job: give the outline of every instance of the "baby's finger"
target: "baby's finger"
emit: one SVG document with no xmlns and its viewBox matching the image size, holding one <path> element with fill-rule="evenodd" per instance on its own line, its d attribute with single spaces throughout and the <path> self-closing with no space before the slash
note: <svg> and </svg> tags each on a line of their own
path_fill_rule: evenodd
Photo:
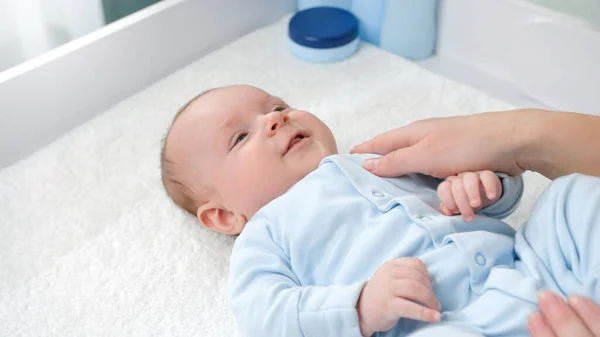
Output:
<svg viewBox="0 0 600 337">
<path fill-rule="evenodd" d="M 458 213 L 458 209 L 454 200 L 452 193 L 452 186 L 450 181 L 444 181 L 438 185 L 438 190 L 437 188 L 438 196 L 442 204 L 446 206 L 451 213 L 445 215 L 452 215 Z"/>
<path fill-rule="evenodd" d="M 398 268 L 392 272 L 392 276 L 397 280 L 412 280 L 417 282 L 423 285 L 429 289 L 433 289 L 432 288 L 431 282 L 429 277 L 418 270 L 413 268 Z"/>
<path fill-rule="evenodd" d="M 457 179 L 452 182 L 452 193 L 457 206 L 459 210 L 462 215 L 464 220 L 468 222 L 473 220 L 474 216 L 474 212 L 469 203 L 467 195 L 463 185 L 462 179 Z"/>
<path fill-rule="evenodd" d="M 436 310 L 440 310 L 440 305 L 431 288 L 424 285 L 416 281 L 408 279 L 403 279 L 401 280 L 396 280 L 392 285 L 391 291 L 393 296 L 400 297 L 419 303 L 431 309 Z"/>
<path fill-rule="evenodd" d="M 430 322 L 436 322 L 440 320 L 441 316 L 439 312 L 410 301 L 402 298 L 395 298 L 391 302 L 389 307 L 392 312 L 398 317 Z"/>
<path fill-rule="evenodd" d="M 429 281 L 430 277 L 430 276 L 426 266 L 425 265 L 419 258 L 408 258 L 404 257 L 406 258 L 398 258 L 394 260 L 393 260 L 396 267 L 407 268 L 411 268 L 415 269 L 424 275 Z"/>
<path fill-rule="evenodd" d="M 479 172 L 480 179 L 486 193 L 487 198 L 493 201 L 500 197 L 502 186 L 499 178 L 494 172 L 487 170 L 489 171 L 483 171 Z"/>
<path fill-rule="evenodd" d="M 482 202 L 481 203 L 480 186 L 480 179 L 478 174 L 473 172 L 467 172 L 462 175 L 464 185 L 469 201 L 470 206 L 473 208 L 477 208 L 481 206 Z"/>
<path fill-rule="evenodd" d="M 453 216 L 454 214 L 447 206 L 442 203 L 440 203 L 440 209 L 441 213 L 447 216 Z"/>
</svg>

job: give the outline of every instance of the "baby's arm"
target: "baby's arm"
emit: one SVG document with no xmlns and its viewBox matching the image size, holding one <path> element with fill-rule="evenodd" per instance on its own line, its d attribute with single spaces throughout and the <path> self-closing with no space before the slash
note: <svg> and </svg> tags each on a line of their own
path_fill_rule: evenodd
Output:
<svg viewBox="0 0 600 337">
<path fill-rule="evenodd" d="M 267 225 L 258 221 L 254 221 L 246 226 L 253 226 L 239 237 L 232 255 L 229 282 L 229 294 L 233 309 L 244 336 L 329 337 L 367 337 L 376 332 L 389 330 L 402 318 L 430 321 L 440 320 L 439 304 L 433 292 L 430 278 L 425 265 L 417 258 L 400 258 L 389 261 L 381 266 L 368 282 L 359 282 L 348 285 L 341 284 L 322 286 L 303 286 L 293 272 L 289 259 L 283 250 L 273 239 Z"/>
<path fill-rule="evenodd" d="M 441 201 L 441 212 L 447 215 L 451 215 L 462 214 L 465 221 L 472 221 L 474 217 L 475 212 L 479 212 L 484 215 L 497 218 L 504 218 L 514 211 L 518 205 L 523 192 L 523 182 L 521 176 L 513 177 L 505 174 L 488 171 L 479 171 L 475 172 L 468 172 L 449 177 L 438 186 L 438 195 Z"/>
<path fill-rule="evenodd" d="M 317 336 L 361 336 L 357 312 L 355 307 L 365 282 L 346 285 L 340 284 L 328 286 L 303 286 L 292 270 L 289 258 L 281 247 L 273 240 L 270 229 L 267 224 L 260 220 L 252 220 L 238 238 L 231 257 L 228 292 L 235 316 L 244 336 L 304 337 Z"/>
</svg>

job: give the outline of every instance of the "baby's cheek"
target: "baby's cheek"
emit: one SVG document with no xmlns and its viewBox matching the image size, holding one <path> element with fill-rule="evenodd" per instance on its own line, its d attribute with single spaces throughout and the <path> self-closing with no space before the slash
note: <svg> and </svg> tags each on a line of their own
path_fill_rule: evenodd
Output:
<svg viewBox="0 0 600 337">
<path fill-rule="evenodd" d="M 261 164 L 255 166 L 251 169 L 249 168 L 244 173 L 239 175 L 243 179 L 239 179 L 239 187 L 238 196 L 245 209 L 250 213 L 254 213 L 271 201 L 281 195 L 290 187 L 291 173 L 280 165 L 266 161 Z"/>
</svg>

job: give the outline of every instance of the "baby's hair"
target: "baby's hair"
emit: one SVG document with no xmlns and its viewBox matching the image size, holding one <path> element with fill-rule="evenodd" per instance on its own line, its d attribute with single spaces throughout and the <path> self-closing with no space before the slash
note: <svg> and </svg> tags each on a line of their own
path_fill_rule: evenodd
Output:
<svg viewBox="0 0 600 337">
<path fill-rule="evenodd" d="M 167 193 L 174 203 L 181 208 L 195 217 L 200 203 L 197 196 L 192 189 L 184 183 L 184 181 L 178 177 L 177 166 L 180 164 L 172 160 L 166 150 L 166 146 L 171 129 L 173 125 L 180 115 L 185 112 L 190 105 L 198 99 L 211 91 L 216 89 L 209 89 L 197 95 L 190 100 L 179 109 L 170 125 L 168 130 L 162 141 L 161 148 L 161 173 L 162 183 Z"/>
</svg>

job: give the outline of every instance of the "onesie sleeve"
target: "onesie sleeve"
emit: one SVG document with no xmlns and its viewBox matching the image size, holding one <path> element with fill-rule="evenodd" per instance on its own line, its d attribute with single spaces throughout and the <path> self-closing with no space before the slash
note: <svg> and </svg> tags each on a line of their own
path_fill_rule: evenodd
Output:
<svg viewBox="0 0 600 337">
<path fill-rule="evenodd" d="M 323 336 L 361 337 L 356 306 L 357 300 L 366 281 L 353 284 L 336 284 L 328 286 L 303 286 L 293 271 L 289 258 L 280 245 L 274 241 L 267 223 L 263 220 L 253 221 L 247 224 L 246 228 L 235 243 L 230 262 L 230 273 L 228 281 L 228 296 L 238 323 L 244 336 L 304 337 Z"/>
</svg>

